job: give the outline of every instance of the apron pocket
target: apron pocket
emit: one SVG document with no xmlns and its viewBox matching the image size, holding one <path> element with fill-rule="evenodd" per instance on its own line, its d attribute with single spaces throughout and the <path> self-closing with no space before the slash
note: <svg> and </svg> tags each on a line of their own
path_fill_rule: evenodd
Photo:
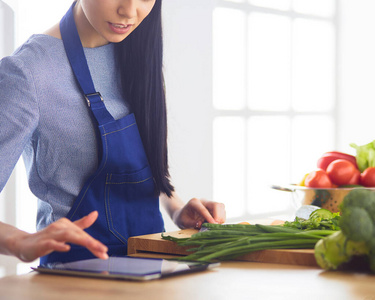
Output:
<svg viewBox="0 0 375 300">
<path fill-rule="evenodd" d="M 155 196 L 154 187 L 154 183 L 150 167 L 147 167 L 133 174 L 107 174 L 105 190 L 105 201 L 107 221 L 110 232 L 123 243 L 127 245 L 127 238 L 133 236 L 155 233 L 163 231 L 164 226 L 161 214 L 159 208 L 159 197 Z"/>
<path fill-rule="evenodd" d="M 153 180 L 152 174 L 151 170 L 149 166 L 146 166 L 146 167 L 139 171 L 134 173 L 129 174 L 127 173 L 118 174 L 114 173 L 107 174 L 106 183 L 106 185 L 110 184 L 111 185 L 134 184 L 138 184 L 141 183 L 150 179 Z"/>
</svg>

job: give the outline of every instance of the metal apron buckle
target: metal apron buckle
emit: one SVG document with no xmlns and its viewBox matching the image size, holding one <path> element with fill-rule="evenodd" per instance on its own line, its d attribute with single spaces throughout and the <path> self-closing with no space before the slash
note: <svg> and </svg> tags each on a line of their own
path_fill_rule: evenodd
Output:
<svg viewBox="0 0 375 300">
<path fill-rule="evenodd" d="M 97 95 L 99 96 L 102 102 L 104 101 L 102 96 L 101 96 L 100 92 L 94 92 L 96 93 L 86 94 L 84 96 L 87 102 L 89 108 L 90 106 L 91 108 L 91 103 L 89 99 L 89 97 Z"/>
</svg>

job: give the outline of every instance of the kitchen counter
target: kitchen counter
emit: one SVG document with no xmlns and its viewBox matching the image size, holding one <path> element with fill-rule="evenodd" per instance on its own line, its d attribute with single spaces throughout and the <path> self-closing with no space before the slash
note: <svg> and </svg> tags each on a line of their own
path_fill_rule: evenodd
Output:
<svg viewBox="0 0 375 300">
<path fill-rule="evenodd" d="M 0 279 L 0 299 L 9 300 L 42 300 L 67 299 L 87 300 L 106 299 L 110 300 L 123 299 L 161 299 L 165 300 L 172 299 L 184 300 L 201 299 L 228 299 L 232 300 L 243 299 L 293 299 L 304 300 L 308 299 L 375 300 L 375 275 L 361 273 L 327 272 L 318 268 L 301 266 L 248 262 L 232 261 L 230 262 L 223 262 L 221 266 L 213 270 L 197 273 L 183 275 L 147 282 L 138 282 L 71 277 L 65 276 L 38 274 L 34 272 L 24 275 L 4 277 Z"/>
</svg>

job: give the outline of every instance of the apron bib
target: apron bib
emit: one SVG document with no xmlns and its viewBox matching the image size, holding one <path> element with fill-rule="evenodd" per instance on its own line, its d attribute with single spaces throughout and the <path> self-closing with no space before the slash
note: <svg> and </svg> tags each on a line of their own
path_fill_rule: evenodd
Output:
<svg viewBox="0 0 375 300">
<path fill-rule="evenodd" d="M 97 122 L 101 144 L 99 165 L 97 170 L 84 185 L 67 216 L 72 221 L 78 220 L 96 209 L 99 213 L 98 219 L 86 232 L 107 246 L 109 256 L 123 256 L 127 254 L 127 241 L 128 237 L 161 232 L 165 229 L 159 206 L 159 197 L 154 194 L 154 181 L 141 140 L 134 114 L 130 114 L 116 121 L 107 110 L 100 93 L 96 92 L 73 17 L 74 2 L 71 7 L 60 23 L 60 29 L 65 49 L 73 71 L 85 98 Z M 67 252 L 54 252 L 41 258 L 41 264 L 57 262 L 65 262 L 93 258 L 93 254 L 83 247 L 71 244 L 71 250 Z"/>
</svg>

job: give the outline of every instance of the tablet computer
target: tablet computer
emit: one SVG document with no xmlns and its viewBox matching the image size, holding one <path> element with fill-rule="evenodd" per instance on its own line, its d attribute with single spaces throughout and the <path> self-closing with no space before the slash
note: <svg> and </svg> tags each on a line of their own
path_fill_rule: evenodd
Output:
<svg viewBox="0 0 375 300">
<path fill-rule="evenodd" d="M 220 265 L 219 263 L 198 262 L 161 259 L 131 257 L 128 256 L 124 257 L 110 257 L 106 261 L 98 258 L 78 261 L 65 263 L 56 263 L 41 265 L 36 268 L 32 268 L 33 270 L 42 273 L 77 276 L 86 277 L 91 277 L 111 279 L 136 280 L 141 280 L 141 281 L 157 279 L 174 275 L 182 274 L 201 271 L 214 268 Z"/>
</svg>

